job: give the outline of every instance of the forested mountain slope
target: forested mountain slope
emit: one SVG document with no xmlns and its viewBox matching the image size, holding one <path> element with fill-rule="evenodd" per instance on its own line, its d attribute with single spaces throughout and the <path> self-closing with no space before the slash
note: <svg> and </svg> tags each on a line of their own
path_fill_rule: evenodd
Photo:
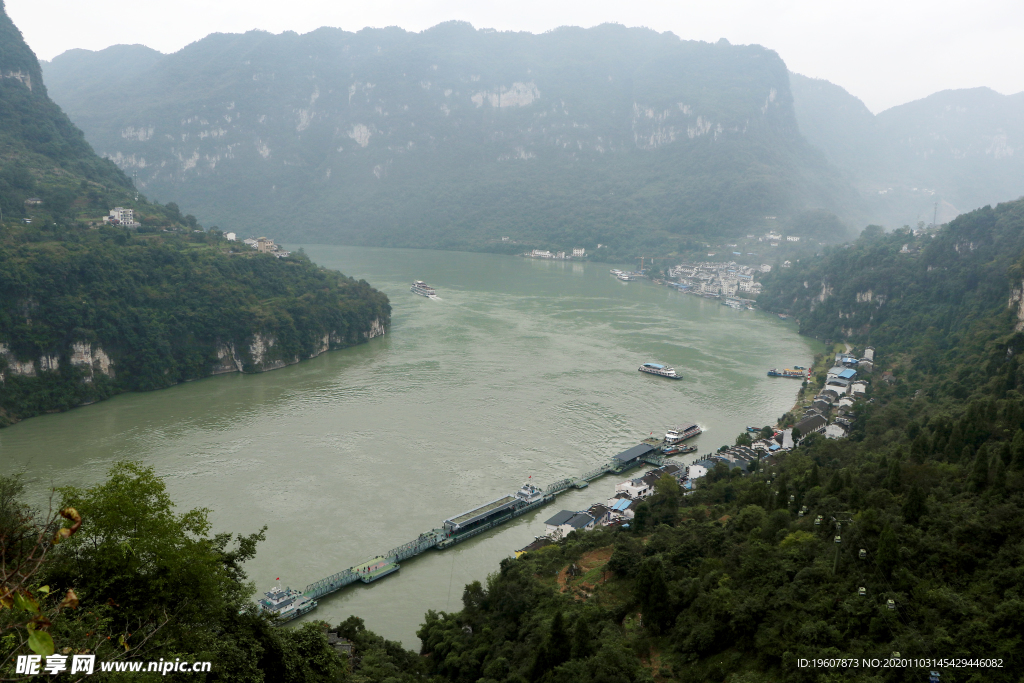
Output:
<svg viewBox="0 0 1024 683">
<path fill-rule="evenodd" d="M 66 176 L 121 189 L 130 188 L 130 182 L 113 163 L 94 154 L 82 133 L 48 96 L 38 61 L 25 43 L 19 31 L 9 18 L 0 0 L 0 209 L 7 218 L 24 215 L 24 201 L 36 195 L 46 195 L 50 207 L 59 210 L 68 208 L 71 196 L 67 189 L 69 182 Z"/>
<path fill-rule="evenodd" d="M 451 21 L 417 34 L 394 28 L 350 32 L 325 28 L 308 33 L 212 35 L 173 54 L 159 57 L 136 46 L 64 53 L 45 66 L 56 96 L 100 152 L 137 175 L 148 193 L 189 203 L 207 220 L 235 231 L 273 224 L 290 239 L 387 245 L 501 249 L 501 236 L 523 243 L 560 247 L 609 245 L 629 257 L 638 246 L 671 249 L 692 236 L 731 236 L 761 229 L 765 214 L 787 219 L 815 207 L 846 215 L 856 211 L 858 200 L 798 134 L 785 66 L 775 53 L 760 47 L 681 41 L 673 35 L 609 25 L 588 29 L 564 28 L 540 35 L 481 30 Z M 121 72 L 117 56 L 130 49 L 150 67 Z"/>
<path fill-rule="evenodd" d="M 0 4 L 0 235 L 0 427 L 24 417 L 70 408 L 124 391 L 154 389 L 220 372 L 268 370 L 385 333 L 391 311 L 386 297 L 366 284 L 314 266 L 301 253 L 288 258 L 256 253 L 237 242 L 227 242 L 220 231 L 204 232 L 193 215 L 182 215 L 176 205 L 158 206 L 137 196 L 128 179 L 113 163 L 96 156 L 80 132 L 47 96 L 38 63 Z M 103 218 L 115 205 L 133 210 L 134 226 L 104 224 Z"/>
<path fill-rule="evenodd" d="M 871 220 L 893 227 L 933 221 L 937 202 L 939 224 L 947 221 L 964 211 L 1024 196 L 1024 92 L 1006 97 L 987 88 L 942 91 L 929 96 L 873 115 L 860 100 L 832 83 L 791 73 L 791 83 L 797 120 L 802 134 L 852 179 L 870 206 Z"/>
<path fill-rule="evenodd" d="M 1024 199 L 966 213 L 935 233 L 914 235 L 904 229 L 889 234 L 870 226 L 855 243 L 826 249 L 822 258 L 803 260 L 790 269 L 782 269 L 767 279 L 758 303 L 767 309 L 792 313 L 800 320 L 801 332 L 825 339 L 846 338 L 867 344 L 876 343 L 895 344 L 926 341 L 943 354 L 963 342 L 963 334 L 999 311 L 1007 317 L 1006 300 L 1020 297 L 1020 263 L 1024 253 Z"/>
</svg>

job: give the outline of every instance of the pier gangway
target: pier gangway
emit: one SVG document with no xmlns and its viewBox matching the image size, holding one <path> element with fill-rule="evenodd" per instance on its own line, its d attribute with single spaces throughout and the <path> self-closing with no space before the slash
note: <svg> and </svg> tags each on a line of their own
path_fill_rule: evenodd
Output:
<svg viewBox="0 0 1024 683">
<path fill-rule="evenodd" d="M 669 464 L 685 467 L 682 463 L 669 459 L 658 453 L 648 453 L 633 461 L 621 463 L 614 459 L 579 476 L 562 479 L 551 484 L 545 489 L 543 497 L 522 507 L 517 507 L 499 515 L 483 524 L 468 529 L 460 533 L 444 528 L 435 528 L 421 534 L 416 538 L 362 563 L 351 567 L 307 585 L 303 594 L 314 601 L 357 581 L 369 583 L 399 570 L 399 562 L 420 554 L 432 548 L 442 550 L 501 525 L 514 518 L 538 508 L 554 500 L 557 495 L 572 488 L 585 488 L 589 482 L 608 474 L 618 474 L 644 463 L 660 467 Z"/>
</svg>

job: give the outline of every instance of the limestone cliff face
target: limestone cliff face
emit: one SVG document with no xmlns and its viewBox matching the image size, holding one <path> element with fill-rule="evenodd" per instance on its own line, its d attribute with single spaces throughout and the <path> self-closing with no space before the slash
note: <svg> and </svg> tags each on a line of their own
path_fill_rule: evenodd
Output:
<svg viewBox="0 0 1024 683">
<path fill-rule="evenodd" d="M 1015 309 L 1017 320 L 1014 330 L 1018 332 L 1024 329 L 1024 281 L 1021 282 L 1011 287 L 1008 307 Z"/>
<path fill-rule="evenodd" d="M 277 341 L 272 334 L 257 333 L 251 337 L 247 346 L 248 358 L 240 357 L 233 345 L 218 347 L 224 351 L 220 363 L 214 373 L 238 371 L 243 372 L 263 372 L 280 368 L 300 362 L 303 358 L 297 355 L 285 358 L 274 352 Z M 348 346 L 352 343 L 337 331 L 333 330 L 320 338 L 309 351 L 307 358 L 314 358 L 332 349 Z M 389 321 L 376 317 L 368 328 L 359 333 L 357 341 L 366 341 L 386 334 Z"/>
<path fill-rule="evenodd" d="M 62 357 L 74 367 L 83 369 L 87 372 L 83 379 L 89 383 L 97 373 L 114 378 L 113 362 L 101 347 L 83 342 L 75 342 L 67 351 L 66 357 L 59 353 L 45 354 L 36 359 L 22 359 L 17 357 L 5 343 L 0 343 L 0 382 L 4 381 L 5 376 L 35 377 L 44 372 L 58 372 L 61 366 Z"/>
<path fill-rule="evenodd" d="M 330 350 L 348 347 L 386 334 L 390 321 L 385 318 L 375 318 L 366 329 L 356 332 L 354 337 L 344 335 L 334 330 L 319 337 L 304 355 L 292 355 L 285 357 L 276 352 L 278 341 L 271 333 L 255 333 L 240 346 L 232 341 L 217 340 L 214 346 L 214 361 L 209 365 L 209 376 L 235 372 L 257 373 L 277 369 L 316 357 Z M 118 363 L 110 353 L 97 343 L 74 342 L 68 348 L 42 355 L 37 358 L 20 358 L 10 347 L 9 343 L 0 342 L 0 391 L 11 378 L 40 378 L 47 373 L 57 373 L 66 365 L 80 372 L 80 385 L 92 385 L 100 376 L 114 381 Z M 85 391 L 78 404 L 89 404 L 110 394 L 108 382 L 108 393 L 98 396 Z M 16 421 L 0 415 L 0 426 Z"/>
</svg>

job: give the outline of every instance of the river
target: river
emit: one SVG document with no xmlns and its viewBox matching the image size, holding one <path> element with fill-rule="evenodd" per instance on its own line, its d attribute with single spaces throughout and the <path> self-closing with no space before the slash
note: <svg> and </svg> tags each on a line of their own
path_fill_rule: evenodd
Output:
<svg viewBox="0 0 1024 683">
<path fill-rule="evenodd" d="M 299 588 L 413 538 L 451 516 L 515 490 L 528 478 L 541 485 L 588 470 L 643 438 L 685 421 L 697 421 L 707 431 L 694 441 L 704 454 L 732 441 L 745 426 L 771 424 L 792 406 L 798 382 L 765 377 L 770 366 L 808 365 L 821 346 L 796 334 L 795 325 L 758 311 L 740 311 L 649 283 L 614 280 L 606 264 L 545 261 L 485 254 L 304 245 L 313 261 L 369 282 L 389 295 L 394 309 L 388 336 L 265 374 L 219 376 L 151 393 L 130 394 L 65 413 L 32 418 L 0 432 L 0 472 L 24 472 L 34 499 L 41 500 L 51 485 L 99 483 L 112 462 L 132 457 L 155 467 L 180 509 L 211 507 L 214 530 L 250 533 L 267 524 L 267 539 L 248 566 L 249 577 L 264 591 L 276 582 Z M 401 572 L 371 585 L 356 584 L 323 599 L 309 617 L 336 623 L 356 613 L 370 629 L 418 650 L 415 631 L 427 609 L 457 610 L 463 585 L 496 570 L 499 561 L 544 532 L 543 521 L 562 508 L 579 509 L 612 496 L 615 480 L 608 476 L 536 512 L 442 552 L 432 551 L 403 563 Z M 685 379 L 673 381 L 636 372 L 647 360 L 672 364 Z M 414 279 L 424 279 L 438 290 L 439 300 L 428 300 L 408 292 Z"/>
</svg>

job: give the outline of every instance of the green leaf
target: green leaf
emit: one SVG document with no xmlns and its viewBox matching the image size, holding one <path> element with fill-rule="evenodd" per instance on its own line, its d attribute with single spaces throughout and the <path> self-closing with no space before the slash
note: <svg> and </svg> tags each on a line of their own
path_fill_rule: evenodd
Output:
<svg viewBox="0 0 1024 683">
<path fill-rule="evenodd" d="M 47 586 L 43 586 L 37 589 L 37 592 L 47 596 L 50 591 L 50 589 L 48 585 Z"/>
<path fill-rule="evenodd" d="M 33 599 L 19 593 L 15 593 L 13 596 L 14 606 L 18 609 L 38 614 L 39 612 L 39 607 L 37 602 Z"/>
<path fill-rule="evenodd" d="M 54 654 L 54 644 L 52 638 L 48 632 L 36 630 L 30 630 L 28 641 L 29 647 L 37 654 L 43 656 L 48 656 Z"/>
</svg>

